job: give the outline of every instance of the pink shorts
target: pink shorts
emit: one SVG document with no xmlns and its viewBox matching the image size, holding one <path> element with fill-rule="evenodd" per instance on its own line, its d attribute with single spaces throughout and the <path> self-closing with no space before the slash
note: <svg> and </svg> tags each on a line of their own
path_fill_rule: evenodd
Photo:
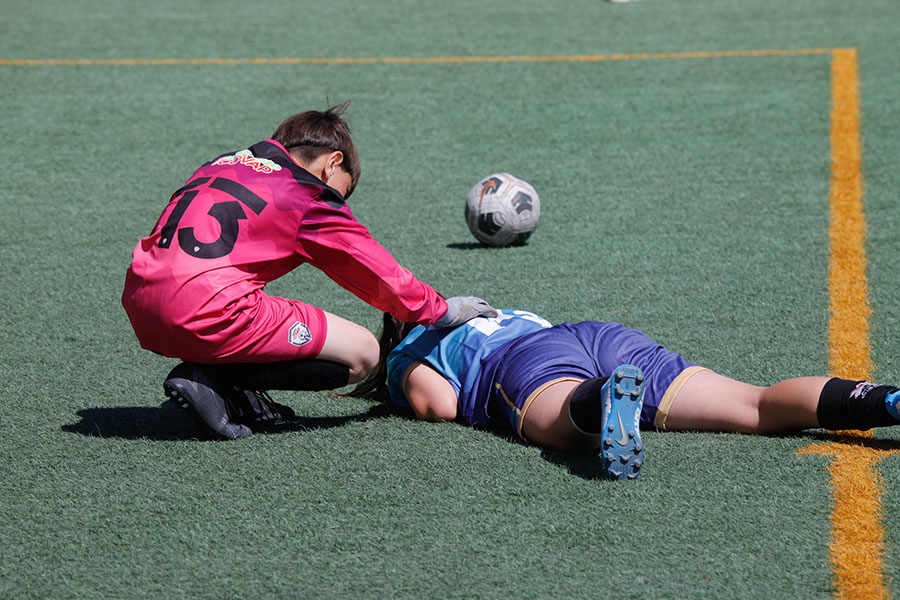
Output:
<svg viewBox="0 0 900 600">
<path fill-rule="evenodd" d="M 219 319 L 202 318 L 190 319 L 182 326 L 171 324 L 180 319 L 171 319 L 164 315 L 129 315 L 142 347 L 160 354 L 190 362 L 211 364 L 244 362 L 259 363 L 314 358 L 320 354 L 327 335 L 327 323 L 324 310 L 295 300 L 270 296 L 260 291 L 242 301 L 242 306 Z"/>
</svg>

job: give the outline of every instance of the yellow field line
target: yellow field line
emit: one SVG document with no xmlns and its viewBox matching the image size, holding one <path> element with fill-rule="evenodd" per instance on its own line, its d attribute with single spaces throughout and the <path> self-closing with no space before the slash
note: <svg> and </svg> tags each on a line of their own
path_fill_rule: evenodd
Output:
<svg viewBox="0 0 900 600">
<path fill-rule="evenodd" d="M 811 49 L 690 52 L 556 55 L 478 56 L 433 57 L 400 57 L 268 58 L 178 58 L 146 59 L 0 59 L 0 66 L 68 66 L 91 65 L 212 65 L 257 64 L 428 64 L 477 63 L 540 62 L 591 62 L 637 60 L 780 56 L 830 54 L 836 50 L 827 48 L 813 48 Z"/>
<path fill-rule="evenodd" d="M 835 49 L 832 54 L 831 75 L 831 147 L 830 228 L 829 294 L 830 298 L 829 343 L 829 371 L 834 376 L 852 379 L 870 379 L 873 369 L 869 346 L 869 319 L 871 311 L 867 290 L 865 240 L 866 235 L 861 168 L 861 145 L 859 111 L 858 59 L 856 49 Z M 881 520 L 883 486 L 875 467 L 880 460 L 897 451 L 881 450 L 864 444 L 870 432 L 852 432 L 855 442 L 844 440 L 808 446 L 799 450 L 799 454 L 817 454 L 832 457 L 829 469 L 833 490 L 830 552 L 836 597 L 852 599 L 885 599 L 890 597 L 883 577 L 883 559 L 885 552 L 885 535 Z"/>
<path fill-rule="evenodd" d="M 833 569 L 833 581 L 836 597 L 849 600 L 877 600 L 890 598 L 883 574 L 883 560 L 885 553 L 885 533 L 881 521 L 883 484 L 875 466 L 886 456 L 896 454 L 897 450 L 882 450 L 861 444 L 867 438 L 863 436 L 852 441 L 810 445 L 797 451 L 802 455 L 820 455 L 830 457 L 831 461 L 828 469 L 832 485 L 831 541 L 828 549 Z"/>
<path fill-rule="evenodd" d="M 831 251 L 829 277 L 829 289 L 831 318 L 829 325 L 829 372 L 836 377 L 867 379 L 871 377 L 873 367 L 869 350 L 869 334 L 868 323 L 871 312 L 867 289 L 867 261 L 865 247 L 866 230 L 862 196 L 861 153 L 857 56 L 855 49 L 834 51 L 832 62 L 831 160 L 830 223 L 829 235 Z"/>
</svg>

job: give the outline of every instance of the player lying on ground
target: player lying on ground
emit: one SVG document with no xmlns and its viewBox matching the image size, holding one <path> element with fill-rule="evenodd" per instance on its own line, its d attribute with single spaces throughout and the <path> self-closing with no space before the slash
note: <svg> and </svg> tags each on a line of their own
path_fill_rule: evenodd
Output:
<svg viewBox="0 0 900 600">
<path fill-rule="evenodd" d="M 477 318 L 452 331 L 403 323 L 385 314 L 379 368 L 347 395 L 375 394 L 377 399 L 410 407 L 417 418 L 430 421 L 459 420 L 471 425 L 509 428 L 523 439 L 546 447 L 567 451 L 601 450 L 603 468 L 611 479 L 633 478 L 639 473 L 644 454 L 638 428 L 656 428 L 662 430 L 710 430 L 764 434 L 796 431 L 809 428 L 862 429 L 900 424 L 897 388 L 829 377 L 800 377 L 761 387 L 733 380 L 690 362 L 644 335 L 620 324 L 591 321 L 554 325 L 526 311 L 501 310 L 496 318 Z"/>
<path fill-rule="evenodd" d="M 405 321 L 453 327 L 478 314 L 496 315 L 489 305 L 474 297 L 444 298 L 404 268 L 356 220 L 345 202 L 360 179 L 359 155 L 342 116 L 346 103 L 322 111 L 308 111 L 288 117 L 270 138 L 239 151 L 225 154 L 201 166 L 169 201 L 149 236 L 136 244 L 121 300 L 142 347 L 185 362 L 174 368 L 163 384 L 167 394 L 199 419 L 215 436 L 231 439 L 249 435 L 251 424 L 293 416 L 292 409 L 276 404 L 256 390 L 281 389 L 325 390 L 360 381 L 378 362 L 378 343 L 368 329 L 303 302 L 266 295 L 265 284 L 308 262 L 366 302 Z"/>
</svg>

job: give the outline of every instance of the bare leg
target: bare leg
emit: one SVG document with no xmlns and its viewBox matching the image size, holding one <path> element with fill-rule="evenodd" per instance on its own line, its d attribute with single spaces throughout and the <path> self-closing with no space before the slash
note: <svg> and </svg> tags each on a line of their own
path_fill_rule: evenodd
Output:
<svg viewBox="0 0 900 600">
<path fill-rule="evenodd" d="M 379 345 L 373 334 L 367 329 L 357 324 L 327 312 L 325 313 L 328 329 L 325 342 L 317 358 L 336 362 L 346 365 L 350 368 L 349 383 L 355 383 L 361 380 L 377 366 L 379 355 Z"/>
<path fill-rule="evenodd" d="M 787 432 L 819 427 L 816 412 L 820 393 L 829 377 L 805 377 L 785 380 L 767 388 L 743 383 L 709 371 L 703 371 L 690 378 L 680 390 L 670 410 L 666 425 L 667 430 L 707 430 L 752 433 L 770 433 Z M 601 435 L 585 435 L 572 425 L 568 412 L 570 396 L 580 382 L 566 381 L 552 386 L 536 397 L 525 414 L 523 433 L 528 440 L 539 445 L 565 451 L 580 451 L 596 449 L 600 443 Z"/>
<path fill-rule="evenodd" d="M 750 433 L 773 433 L 795 431 L 819 426 L 816 414 L 819 396 L 829 377 L 808 377 L 789 379 L 768 387 L 755 386 L 737 381 L 710 371 L 705 371 L 696 374 L 687 381 L 677 395 L 670 410 L 666 424 L 667 430 L 711 430 Z"/>
<path fill-rule="evenodd" d="M 526 439 L 538 445 L 564 451 L 584 451 L 599 448 L 601 441 L 601 435 L 586 435 L 575 428 L 569 416 L 569 403 L 572 393 L 582 382 L 567 380 L 551 386 L 535 397 L 524 416 L 523 433 Z"/>
</svg>

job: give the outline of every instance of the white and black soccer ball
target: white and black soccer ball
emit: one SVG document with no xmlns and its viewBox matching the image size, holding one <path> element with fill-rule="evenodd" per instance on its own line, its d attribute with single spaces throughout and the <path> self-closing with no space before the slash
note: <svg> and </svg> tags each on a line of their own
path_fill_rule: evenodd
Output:
<svg viewBox="0 0 900 600">
<path fill-rule="evenodd" d="M 490 246 L 510 246 L 523 245 L 538 226 L 540 215 L 540 200 L 534 188 L 524 180 L 508 173 L 496 173 L 484 178 L 475 185 L 468 194 L 465 210 L 466 223 L 474 237 L 484 244 Z"/>
</svg>

